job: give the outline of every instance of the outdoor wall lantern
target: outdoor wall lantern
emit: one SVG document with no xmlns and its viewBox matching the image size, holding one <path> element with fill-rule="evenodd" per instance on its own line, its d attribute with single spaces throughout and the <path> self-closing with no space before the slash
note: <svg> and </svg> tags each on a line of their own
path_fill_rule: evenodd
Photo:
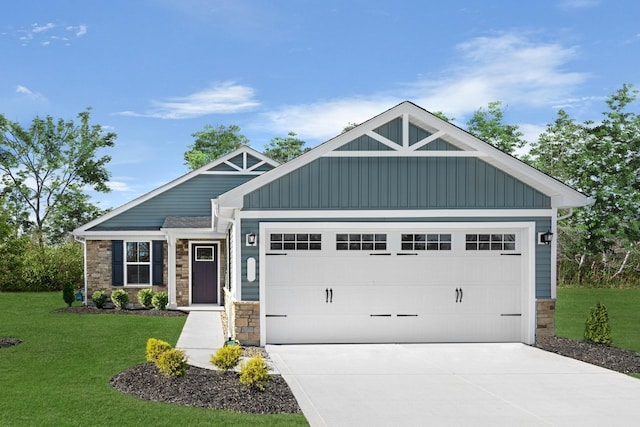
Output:
<svg viewBox="0 0 640 427">
<path fill-rule="evenodd" d="M 254 233 L 249 233 L 247 234 L 246 235 L 246 246 L 256 246 L 257 244 L 257 235 Z"/>
<path fill-rule="evenodd" d="M 553 238 L 553 233 L 550 231 L 546 231 L 548 232 L 544 232 L 538 233 L 539 243 L 540 244 L 544 245 L 548 245 L 552 242 Z"/>
</svg>

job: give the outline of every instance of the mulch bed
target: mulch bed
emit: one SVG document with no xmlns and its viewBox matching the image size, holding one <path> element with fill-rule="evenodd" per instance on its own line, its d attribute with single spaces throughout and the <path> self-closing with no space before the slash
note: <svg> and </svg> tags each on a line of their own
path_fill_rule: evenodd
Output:
<svg viewBox="0 0 640 427">
<path fill-rule="evenodd" d="M 299 406 L 289 387 L 282 377 L 278 375 L 272 375 L 263 392 L 240 383 L 236 372 L 223 372 L 189 366 L 183 377 L 167 377 L 159 371 L 153 363 L 145 363 L 129 369 L 113 377 L 110 382 L 111 386 L 122 392 L 147 400 L 197 407 L 257 414 L 294 413 L 301 413 Z"/>
<path fill-rule="evenodd" d="M 5 348 L 20 344 L 22 341 L 19 339 L 14 338 L 0 337 L 0 348 Z"/>
<path fill-rule="evenodd" d="M 565 338 L 557 337 L 539 337 L 536 342 L 536 347 L 552 352 L 625 374 L 640 373 L 640 354 L 632 351 L 603 345 L 595 344 L 584 341 L 577 341 Z"/>
<path fill-rule="evenodd" d="M 89 306 L 77 306 L 73 307 L 67 307 L 55 310 L 54 313 L 65 313 L 88 314 L 101 314 L 124 315 L 154 316 L 167 317 L 183 317 L 188 315 L 188 313 L 176 310 L 162 310 L 138 308 L 135 309 L 119 310 L 112 308 L 106 308 L 100 309 Z"/>
</svg>

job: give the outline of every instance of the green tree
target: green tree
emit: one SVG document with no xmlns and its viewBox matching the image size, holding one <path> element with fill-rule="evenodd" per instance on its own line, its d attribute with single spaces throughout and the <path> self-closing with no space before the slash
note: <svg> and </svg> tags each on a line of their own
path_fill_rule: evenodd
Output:
<svg viewBox="0 0 640 427">
<path fill-rule="evenodd" d="M 531 147 L 528 154 L 529 163 L 538 169 L 564 182 L 569 182 L 575 179 L 576 166 L 580 156 L 579 154 L 582 149 L 582 144 L 585 138 L 585 130 L 583 126 L 577 123 L 563 110 L 559 110 L 556 119 L 552 124 L 548 124 L 546 129 L 539 137 L 537 142 L 532 143 Z"/>
<path fill-rule="evenodd" d="M 221 125 L 216 128 L 209 125 L 205 125 L 204 130 L 191 134 L 195 139 L 194 143 L 190 145 L 184 155 L 185 164 L 192 170 L 201 167 L 214 160 L 239 148 L 249 143 L 248 139 L 240 133 L 240 128 L 236 125 L 225 126 Z"/>
<path fill-rule="evenodd" d="M 517 148 L 521 148 L 525 145 L 526 141 L 522 138 L 523 134 L 519 129 L 517 125 L 509 125 L 503 124 L 504 112 L 501 101 L 489 102 L 487 110 L 481 108 L 476 111 L 472 117 L 467 123 L 467 128 L 468 132 L 503 151 L 509 154 L 513 154 Z"/>
<path fill-rule="evenodd" d="M 287 162 L 310 150 L 310 148 L 304 148 L 305 141 L 298 139 L 295 132 L 289 132 L 287 138 L 277 137 L 273 138 L 265 147 L 264 154 L 282 164 Z"/>
<path fill-rule="evenodd" d="M 34 223 L 34 229 L 40 246 L 44 246 L 46 229 L 55 214 L 69 210 L 71 205 L 80 203 L 86 207 L 89 199 L 83 198 L 85 188 L 90 187 L 99 192 L 110 192 L 108 185 L 109 174 L 105 166 L 111 159 L 108 155 L 99 156 L 98 152 L 107 147 L 112 147 L 116 138 L 116 133 L 105 133 L 100 125 L 90 125 L 90 108 L 78 114 L 79 124 L 61 119 L 55 120 L 50 116 L 34 118 L 29 128 L 24 128 L 18 123 L 7 120 L 4 116 L 0 115 L 0 171 L 2 183 L 9 192 L 14 202 L 13 206 L 27 212 Z M 58 225 L 67 231 L 74 227 L 76 223 L 65 223 L 58 214 Z M 24 213 L 16 212 L 16 218 L 24 218 Z"/>
<path fill-rule="evenodd" d="M 629 250 L 640 243 L 640 213 L 638 209 L 640 205 L 640 116 L 630 111 L 629 107 L 636 99 L 638 92 L 632 85 L 626 85 L 608 97 L 606 103 L 610 110 L 603 113 L 603 120 L 598 123 L 588 122 L 584 123 L 585 135 L 581 152 L 576 156 L 575 171 L 576 178 L 571 183 L 577 188 L 594 199 L 594 205 L 580 211 L 579 217 L 587 233 L 587 248 L 590 253 L 600 253 L 610 251 L 617 243 Z"/>
</svg>

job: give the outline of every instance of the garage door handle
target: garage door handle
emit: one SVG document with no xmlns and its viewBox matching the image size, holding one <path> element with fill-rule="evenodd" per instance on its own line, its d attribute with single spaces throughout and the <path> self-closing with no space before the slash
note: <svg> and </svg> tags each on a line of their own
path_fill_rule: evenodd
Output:
<svg viewBox="0 0 640 427">
<path fill-rule="evenodd" d="M 333 297 L 333 289 L 331 288 L 326 288 L 325 291 L 325 303 L 332 303 Z"/>
<path fill-rule="evenodd" d="M 415 253 L 396 253 L 397 256 L 416 256 L 419 254 Z"/>
<path fill-rule="evenodd" d="M 267 256 L 285 256 L 288 254 L 286 253 L 266 253 Z"/>
<path fill-rule="evenodd" d="M 503 313 L 499 315 L 503 317 L 520 317 L 523 315 L 520 313 Z"/>
<path fill-rule="evenodd" d="M 499 255 L 504 256 L 520 256 L 523 254 L 519 253 L 502 253 Z"/>
<path fill-rule="evenodd" d="M 285 318 L 288 316 L 285 314 L 266 314 L 266 317 L 271 318 Z"/>
<path fill-rule="evenodd" d="M 371 256 L 389 256 L 392 254 L 390 253 L 370 253 Z"/>
</svg>

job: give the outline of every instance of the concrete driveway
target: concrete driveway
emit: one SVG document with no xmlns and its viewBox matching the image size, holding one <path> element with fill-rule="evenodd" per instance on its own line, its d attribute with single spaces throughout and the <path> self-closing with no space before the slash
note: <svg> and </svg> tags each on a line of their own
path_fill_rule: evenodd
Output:
<svg viewBox="0 0 640 427">
<path fill-rule="evenodd" d="M 521 344 L 393 344 L 371 345 L 300 345 L 266 346 L 273 361 L 290 386 L 311 426 L 554 426 L 631 426 L 640 423 L 640 380 L 621 374 Z"/>
</svg>

